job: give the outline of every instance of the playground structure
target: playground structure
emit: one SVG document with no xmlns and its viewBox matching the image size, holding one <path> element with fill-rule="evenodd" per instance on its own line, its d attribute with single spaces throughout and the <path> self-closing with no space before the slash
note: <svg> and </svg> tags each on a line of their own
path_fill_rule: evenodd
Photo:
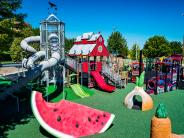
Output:
<svg viewBox="0 0 184 138">
<path fill-rule="evenodd" d="M 136 81 L 136 77 L 139 76 L 140 72 L 139 74 L 140 70 L 139 72 L 140 68 L 139 70 L 140 66 L 140 63 L 136 61 L 133 61 L 131 65 L 132 70 L 131 73 L 131 82 L 135 82 Z M 141 73 L 144 69 L 144 65 L 145 64 L 141 63 Z"/>
<path fill-rule="evenodd" d="M 109 113 L 105 114 L 105 112 L 100 110 L 94 109 L 84 106 L 63 100 L 58 103 L 48 103 L 48 86 L 51 84 L 57 85 L 62 83 L 62 87 L 63 97 L 64 100 L 65 96 L 64 92 L 65 74 L 65 67 L 67 67 L 73 71 L 77 71 L 77 77 L 80 71 L 81 73 L 86 70 L 86 66 L 81 66 L 81 68 L 76 67 L 76 69 L 69 63 L 68 65 L 68 57 L 65 63 L 64 42 L 64 23 L 59 20 L 53 13 L 47 19 L 41 22 L 40 29 L 40 36 L 32 36 L 24 39 L 21 43 L 21 47 L 26 51 L 33 53 L 33 55 L 28 58 L 24 58 L 22 62 L 23 67 L 28 70 L 29 75 L 28 77 L 26 73 L 24 80 L 29 80 L 19 87 L 25 86 L 25 83 L 35 79 L 39 77 L 38 81 L 43 84 L 44 82 L 46 85 L 46 96 L 47 102 L 43 100 L 42 94 L 34 91 L 32 93 L 32 109 L 34 114 L 36 118 L 43 128 L 45 128 L 48 132 L 57 137 L 75 137 L 92 135 L 92 134 L 104 132 L 111 124 L 115 116 Z M 82 98 L 90 96 L 84 92 L 78 83 L 76 84 L 70 85 L 71 89 L 79 96 Z M 105 118 L 102 119 L 98 117 L 96 122 L 98 122 L 98 130 L 97 127 L 97 123 L 94 128 L 89 119 L 90 113 L 96 114 L 98 113 Z M 33 47 L 31 47 L 28 43 L 37 41 L 40 41 L 40 51 L 36 51 Z M 104 80 L 103 84 L 105 85 L 100 85 L 101 88 L 110 92 L 116 88 L 113 86 L 107 85 Z M 97 82 L 100 83 L 97 77 L 101 76 L 98 71 L 103 69 L 99 69 L 95 70 L 93 75 Z M 65 109 L 64 117 L 59 111 L 59 116 L 55 119 L 53 115 L 54 113 L 58 114 L 57 111 L 63 106 L 62 113 Z M 107 49 L 103 49 L 100 45 L 97 52 L 102 53 Z M 61 122 L 65 126 L 61 128 L 61 125 L 55 125 Z M 83 118 L 85 114 L 89 114 L 84 121 Z M 76 124 L 65 125 L 69 123 L 75 122 Z M 82 77 L 81 78 L 81 84 L 83 84 Z M 103 41 L 101 37 L 99 41 Z M 93 62 L 92 66 L 96 66 Z M 97 121 L 101 119 L 103 121 Z M 53 122 L 56 121 L 53 126 Z M 82 127 L 84 130 L 81 131 Z M 72 118 L 72 122 L 70 121 Z M 99 79 L 103 80 L 102 78 Z M 53 118 L 50 117 L 53 116 Z M 63 118 L 66 117 L 66 119 Z"/>
<path fill-rule="evenodd" d="M 126 67 L 126 59 L 120 55 L 114 54 L 110 54 L 107 60 L 110 65 L 109 65 L 113 71 L 114 72 L 118 73 L 121 77 L 121 81 L 122 79 L 124 86 L 122 87 L 126 87 L 126 86 L 128 82 L 128 69 Z"/>
<path fill-rule="evenodd" d="M 107 49 L 104 44 L 104 40 L 101 34 L 85 33 L 81 36 L 77 37 L 73 47 L 72 47 L 66 56 L 64 52 L 64 23 L 59 20 L 55 15 L 51 14 L 47 19 L 42 22 L 40 28 L 40 36 L 32 36 L 24 39 L 21 43 L 22 48 L 27 51 L 33 53 L 33 55 L 23 60 L 22 65 L 24 68 L 23 76 L 18 83 L 11 85 L 0 97 L 12 94 L 21 87 L 25 86 L 29 82 L 37 78 L 37 84 L 46 84 L 46 95 L 48 95 L 48 86 L 51 84 L 58 85 L 58 83 L 63 90 L 65 82 L 73 90 L 75 94 L 82 98 L 86 98 L 90 95 L 82 89 L 81 85 L 86 85 L 89 87 L 95 87 L 96 85 L 102 90 L 108 92 L 113 92 L 117 86 L 120 88 L 125 87 L 126 83 L 122 78 L 120 70 L 118 68 L 123 65 L 109 63 L 108 58 L 109 54 Z M 111 124 L 115 116 L 114 114 L 109 113 L 71 102 L 64 100 L 64 95 L 62 100 L 58 103 L 51 103 L 44 100 L 41 93 L 34 91 L 32 94 L 32 101 L 31 99 L 33 113 L 40 124 L 46 131 L 57 137 L 75 137 L 86 136 L 106 131 Z M 153 99 L 143 90 L 144 79 L 144 75 L 141 75 L 140 78 L 136 77 L 140 74 L 139 62 L 133 64 L 133 75 L 132 82 L 136 82 L 136 87 L 128 94 L 124 100 L 124 103 L 127 108 L 131 109 L 139 107 L 142 111 L 147 111 L 153 109 Z M 152 77 L 148 82 L 151 88 L 151 80 L 153 83 L 153 91 L 158 84 L 158 88 L 164 88 L 160 86 L 167 86 L 167 91 L 177 89 L 177 82 L 180 71 L 180 65 L 178 68 L 178 64 L 181 64 L 179 58 L 173 58 L 173 64 L 163 60 L 163 62 L 156 62 L 155 66 L 155 70 L 157 73 L 155 80 Z M 37 51 L 27 43 L 33 42 L 35 41 L 40 41 L 40 51 Z M 72 84 L 70 83 L 72 75 L 76 77 L 76 81 Z M 136 96 L 140 96 L 142 101 L 142 102 L 137 101 Z M 156 87 L 156 93 L 160 93 L 160 90 Z M 157 124 L 153 126 L 162 125 L 162 121 Z M 153 138 L 157 137 L 155 133 L 152 133 Z M 167 118 L 166 122 L 170 128 L 169 122 Z M 169 128 L 168 131 L 170 137 L 171 131 Z M 159 71 L 161 71 L 166 74 L 162 75 Z M 142 63 L 142 71 L 144 67 Z M 67 80 L 66 82 L 65 76 L 67 76 Z M 163 83 L 168 81 L 170 83 Z M 165 68 L 165 73 L 164 70 L 163 65 Z"/>
<path fill-rule="evenodd" d="M 155 114 L 152 119 L 151 122 L 151 126 L 150 137 L 153 138 L 184 138 L 184 135 L 179 135 L 172 133 L 172 128 L 171 121 L 167 114 L 167 112 L 163 104 L 159 104 L 156 110 Z"/>
<path fill-rule="evenodd" d="M 100 89 L 105 90 L 103 91 L 111 92 L 115 90 L 115 86 L 111 86 L 114 85 L 121 88 L 125 85 L 125 83 L 121 78 L 120 74 L 114 71 L 109 64 L 106 63 L 107 57 L 109 56 L 109 52 L 104 44 L 104 40 L 101 34 L 100 33 L 96 34 L 92 32 L 88 33 L 84 33 L 83 35 L 77 37 L 75 41 L 73 46 L 66 57 L 66 65 L 72 70 L 78 74 L 77 82 L 79 82 L 79 76 L 81 85 L 86 85 L 89 87 L 94 87 L 96 83 Z M 111 83 L 111 85 L 110 84 L 107 83 Z"/>
<path fill-rule="evenodd" d="M 26 58 L 23 59 L 22 63 L 22 67 L 25 68 L 22 77 L 17 78 L 18 81 L 6 89 L 4 91 L 1 95 L 0 99 L 6 99 L 9 95 L 14 96 L 13 94 L 21 88 L 25 86 L 30 82 L 36 79 L 38 80 L 37 84 L 38 83 L 46 84 L 46 87 L 48 87 L 50 83 L 55 84 L 59 83 L 60 84 L 61 84 L 64 77 L 64 73 L 65 71 L 63 67 L 61 70 L 61 66 L 58 63 L 64 60 L 64 23 L 59 20 L 54 14 L 50 14 L 47 19 L 41 22 L 40 27 L 40 36 L 33 36 L 26 38 L 25 39 L 21 41 L 21 48 L 28 52 L 32 54 L 30 57 Z M 40 51 L 36 51 L 36 50 L 28 44 L 32 42 L 40 42 Z"/>
<path fill-rule="evenodd" d="M 163 61 L 156 61 L 154 65 L 153 67 L 152 65 L 152 70 L 150 71 L 147 70 L 146 83 L 147 91 L 149 94 L 153 94 L 153 93 L 157 94 L 170 91 L 175 90 L 178 88 L 179 83 L 181 80 L 183 75 L 182 74 L 182 60 L 183 60 L 181 55 L 175 54 L 167 58 L 163 59 Z"/>
</svg>

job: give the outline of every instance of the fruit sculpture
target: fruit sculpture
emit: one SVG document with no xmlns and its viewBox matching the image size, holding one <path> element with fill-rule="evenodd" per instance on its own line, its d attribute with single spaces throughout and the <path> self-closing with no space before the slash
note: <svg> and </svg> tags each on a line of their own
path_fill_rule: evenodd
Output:
<svg viewBox="0 0 184 138">
<path fill-rule="evenodd" d="M 156 110 L 155 116 L 152 118 L 151 123 L 151 138 L 184 138 L 184 135 L 177 135 L 172 133 L 171 122 L 169 118 L 168 117 L 167 112 L 163 104 L 159 104 L 159 105 Z"/>
<path fill-rule="evenodd" d="M 36 118 L 42 127 L 51 134 L 55 136 L 55 137 L 64 138 L 71 138 L 76 137 L 74 138 L 81 137 L 91 135 L 98 133 L 102 133 L 106 131 L 111 124 L 115 116 L 114 114 L 110 114 L 110 113 L 91 108 L 86 106 L 75 103 L 65 100 L 61 100 L 60 102 L 56 103 L 49 103 L 44 100 L 41 93 L 34 91 L 33 93 L 32 91 L 32 96 L 31 103 L 33 112 Z"/>
<path fill-rule="evenodd" d="M 137 95 L 141 96 L 142 100 L 142 104 L 141 107 L 142 111 L 146 111 L 152 109 L 153 107 L 153 102 L 151 97 L 145 92 L 143 88 L 144 82 L 144 78 L 145 72 L 142 72 L 139 79 L 139 77 L 136 77 L 136 86 L 125 98 L 124 103 L 127 108 L 132 109 L 134 105 L 134 103 L 133 98 Z"/>
</svg>

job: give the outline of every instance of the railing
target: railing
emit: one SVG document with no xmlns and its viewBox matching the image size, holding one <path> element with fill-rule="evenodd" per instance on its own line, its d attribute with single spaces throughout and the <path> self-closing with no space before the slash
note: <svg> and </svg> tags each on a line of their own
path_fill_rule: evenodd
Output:
<svg viewBox="0 0 184 138">
<path fill-rule="evenodd" d="M 108 66 L 110 65 L 104 64 L 103 63 L 102 69 L 102 73 L 106 76 L 117 85 L 121 87 L 125 85 L 125 83 L 123 83 L 123 82 L 120 75 L 114 71 L 113 71 L 111 67 Z"/>
<path fill-rule="evenodd" d="M 72 69 L 77 70 L 77 65 L 78 67 L 77 62 L 75 59 L 71 58 L 68 56 L 66 56 L 66 64 L 72 68 Z"/>
<path fill-rule="evenodd" d="M 120 75 L 114 71 L 113 71 L 111 67 L 108 66 L 110 65 L 104 64 L 102 66 L 102 72 L 105 76 L 109 78 L 109 80 L 110 80 L 115 83 L 116 86 L 122 87 L 124 86 L 125 88 L 126 82 L 127 81 L 124 81 L 120 78 L 122 78 L 121 75 Z M 67 56 L 66 59 L 66 63 L 68 66 L 76 71 L 77 71 L 77 66 L 78 68 L 79 73 L 81 70 L 81 65 L 79 62 L 78 64 L 76 60 L 72 58 Z"/>
</svg>

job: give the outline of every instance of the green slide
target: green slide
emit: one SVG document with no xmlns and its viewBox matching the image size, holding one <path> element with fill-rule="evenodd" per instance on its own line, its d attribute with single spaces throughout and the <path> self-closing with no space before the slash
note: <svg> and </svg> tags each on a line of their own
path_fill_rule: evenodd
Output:
<svg viewBox="0 0 184 138">
<path fill-rule="evenodd" d="M 84 92 L 85 91 L 81 88 L 80 84 L 72 84 L 74 85 L 70 85 L 70 86 L 75 93 L 77 95 L 81 97 L 82 98 L 84 98 L 90 96 L 88 93 Z"/>
</svg>

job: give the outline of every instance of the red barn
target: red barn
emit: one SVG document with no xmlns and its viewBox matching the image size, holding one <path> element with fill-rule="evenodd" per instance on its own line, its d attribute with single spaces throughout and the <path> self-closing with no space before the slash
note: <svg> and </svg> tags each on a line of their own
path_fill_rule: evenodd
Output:
<svg viewBox="0 0 184 138">
<path fill-rule="evenodd" d="M 102 61 L 103 57 L 105 57 L 109 56 L 109 53 L 104 43 L 104 40 L 101 34 L 100 33 L 96 34 L 95 34 L 92 32 L 88 33 L 84 33 L 83 35 L 77 37 L 72 48 L 70 49 L 69 53 L 70 59 L 68 58 L 66 62 L 74 66 L 72 66 L 79 74 L 80 72 L 82 82 L 85 82 L 82 80 L 87 80 L 89 88 L 94 86 L 94 81 L 96 81 L 96 82 L 101 89 L 106 91 L 111 92 L 115 90 L 115 87 L 107 84 L 101 74 L 102 70 Z M 90 77 L 91 75 L 92 77 L 92 78 Z"/>
<path fill-rule="evenodd" d="M 109 53 L 105 45 L 104 44 L 104 40 L 101 34 L 100 33 L 96 34 L 95 34 L 92 32 L 88 33 L 84 33 L 82 36 L 78 36 L 75 41 L 73 47 L 70 49 L 69 54 L 71 56 L 77 56 L 81 55 L 86 56 L 109 56 Z"/>
</svg>

